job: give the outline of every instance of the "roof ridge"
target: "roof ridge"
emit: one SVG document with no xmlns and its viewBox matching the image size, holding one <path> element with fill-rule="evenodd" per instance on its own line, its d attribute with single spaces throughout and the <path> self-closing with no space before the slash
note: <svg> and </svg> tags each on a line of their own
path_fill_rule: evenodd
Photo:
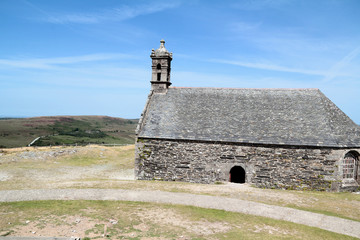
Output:
<svg viewBox="0 0 360 240">
<path fill-rule="evenodd" d="M 319 89 L 317 88 L 236 88 L 218 87 L 177 87 L 171 86 L 168 88 L 173 89 L 226 89 L 243 90 L 287 90 L 291 91 L 306 90 L 319 91 Z"/>
</svg>

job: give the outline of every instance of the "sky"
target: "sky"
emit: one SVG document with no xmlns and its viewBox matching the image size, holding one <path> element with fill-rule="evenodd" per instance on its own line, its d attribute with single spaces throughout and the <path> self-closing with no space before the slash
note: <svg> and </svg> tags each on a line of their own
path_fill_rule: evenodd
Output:
<svg viewBox="0 0 360 240">
<path fill-rule="evenodd" d="M 195 87 L 268 88 L 318 88 L 356 123 L 360 123 L 360 0 L 242 0 L 234 1 L 196 0 L 152 1 L 128 0 L 0 0 L 0 117 L 23 117 L 69 115 L 103 115 L 126 118 L 139 118 L 150 90 L 151 70 L 151 49 L 158 49 L 161 38 L 166 41 L 165 46 L 173 55 L 171 78 L 172 86 Z"/>
</svg>

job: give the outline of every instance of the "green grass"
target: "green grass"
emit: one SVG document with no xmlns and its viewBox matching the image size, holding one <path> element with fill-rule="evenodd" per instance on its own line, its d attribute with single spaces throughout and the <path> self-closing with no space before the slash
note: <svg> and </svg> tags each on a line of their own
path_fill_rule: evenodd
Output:
<svg viewBox="0 0 360 240">
<path fill-rule="evenodd" d="M 334 216 L 356 221 L 360 221 L 360 195 L 349 192 L 342 192 L 338 193 L 334 192 L 303 191 L 292 191 L 292 194 L 301 199 L 304 199 L 304 204 L 302 205 L 284 204 L 284 206 L 298 209 L 308 211 L 314 212 L 330 216 Z M 310 201 L 308 200 L 314 199 L 316 201 Z M 305 203 L 307 199 L 308 203 Z"/>
<path fill-rule="evenodd" d="M 90 143 L 103 144 L 126 144 L 133 143 L 135 138 L 135 130 L 138 120 L 132 120 L 102 116 L 60 116 L 58 117 L 45 117 L 27 118 L 5 119 L 0 119 L 0 148 L 21 147 L 26 146 L 34 139 L 41 136 L 46 136 L 35 143 L 35 145 L 40 146 L 71 144 L 85 144 Z"/>
<path fill-rule="evenodd" d="M 291 208 L 292 208 L 300 210 L 312 212 L 321 214 L 329 216 L 337 217 L 360 222 L 360 220 L 357 218 L 355 218 L 349 217 L 345 215 L 340 213 L 336 213 L 330 210 L 326 210 L 320 209 L 316 207 L 299 207 L 293 204 L 289 204 L 285 206 Z"/>
<path fill-rule="evenodd" d="M 134 166 L 134 145 L 129 146 L 117 147 L 90 146 L 82 147 L 27 148 L 26 150 L 16 149 L 4 149 L 2 159 L 0 166 L 0 173 L 9 173 L 13 177 L 7 181 L 0 181 L 0 190 L 23 189 L 49 188 L 110 188 L 148 190 L 157 190 L 173 192 L 180 192 L 228 197 L 264 203 L 274 205 L 294 208 L 307 211 L 359 221 L 360 221 L 360 195 L 347 192 L 341 193 L 337 193 L 310 191 L 298 191 L 234 187 L 230 187 L 225 184 L 215 184 L 211 185 L 180 182 L 120 180 L 109 178 L 109 174 L 127 170 L 132 170 Z M 23 159 L 15 161 L 10 160 L 12 155 L 27 153 L 38 153 L 52 151 L 57 150 L 78 150 L 73 154 L 59 156 L 55 158 L 35 159 Z M 80 179 L 76 178 L 82 170 L 92 169 L 89 174 Z M 108 166 L 108 168 L 100 173 L 96 170 L 98 166 Z M 39 172 L 43 178 L 35 178 Z M 51 177 L 55 175 L 61 180 L 57 180 Z M 68 174 L 71 169 L 74 174 Z"/>
<path fill-rule="evenodd" d="M 156 237 L 169 239 L 294 239 L 356 239 L 354 238 L 307 226 L 261 217 L 210 209 L 177 205 L 172 205 L 149 203 L 114 201 L 25 201 L 10 203 L 0 203 L 0 232 L 10 232 L 9 236 L 14 235 L 20 229 L 26 227 L 26 220 L 32 224 L 32 230 L 39 234 L 51 230 L 52 226 L 66 226 L 70 229 L 81 229 L 81 224 L 87 223 L 87 227 L 77 232 L 81 237 L 98 238 L 104 233 L 104 225 L 107 225 L 108 239 L 138 239 Z M 109 219 L 115 219 L 118 224 L 109 224 Z M 81 219 L 80 224 L 73 221 L 77 218 Z"/>
</svg>

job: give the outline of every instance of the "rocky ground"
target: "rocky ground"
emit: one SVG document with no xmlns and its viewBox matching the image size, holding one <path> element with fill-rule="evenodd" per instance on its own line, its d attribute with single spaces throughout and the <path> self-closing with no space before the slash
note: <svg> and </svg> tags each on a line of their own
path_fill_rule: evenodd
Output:
<svg viewBox="0 0 360 240">
<path fill-rule="evenodd" d="M 87 185 L 88 182 L 100 182 L 104 180 L 110 181 L 115 180 L 134 180 L 133 157 L 134 146 L 112 147 L 93 146 L 82 147 L 55 147 L 6 149 L 0 150 L 0 189 L 17 189 L 40 188 L 55 188 L 68 187 L 81 182 Z"/>
</svg>

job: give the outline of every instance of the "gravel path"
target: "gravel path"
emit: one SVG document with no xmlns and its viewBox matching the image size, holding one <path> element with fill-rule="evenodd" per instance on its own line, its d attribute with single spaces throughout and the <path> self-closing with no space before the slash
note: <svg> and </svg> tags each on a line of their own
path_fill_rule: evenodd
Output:
<svg viewBox="0 0 360 240">
<path fill-rule="evenodd" d="M 299 210 L 277 206 L 242 200 L 223 197 L 190 194 L 186 193 L 179 193 L 159 191 L 129 190 L 113 189 L 42 189 L 38 190 L 14 190 L 0 191 L 0 202 L 8 202 L 38 200 L 116 200 L 129 201 L 152 202 L 170 204 L 177 204 L 223 210 L 267 217 L 275 219 L 282 220 L 319 228 L 330 231 L 355 237 L 360 238 L 360 222 Z"/>
</svg>

